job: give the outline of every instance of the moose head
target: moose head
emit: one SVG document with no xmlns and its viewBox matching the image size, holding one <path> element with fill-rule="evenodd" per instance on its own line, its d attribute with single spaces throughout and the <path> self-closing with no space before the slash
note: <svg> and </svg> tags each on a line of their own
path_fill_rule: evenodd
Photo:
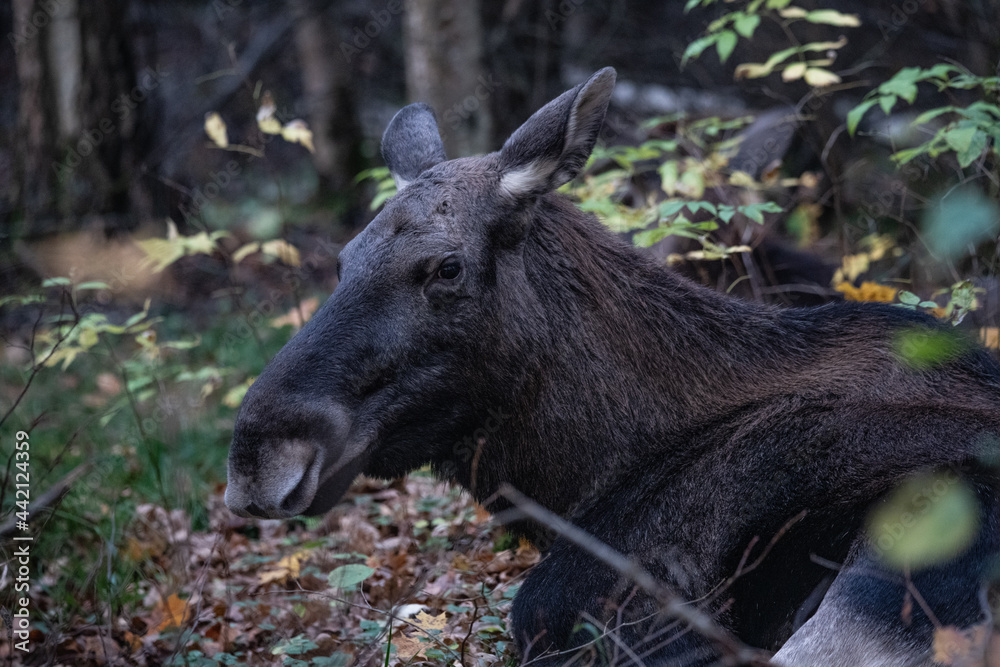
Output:
<svg viewBox="0 0 1000 667">
<path fill-rule="evenodd" d="M 324 512 L 336 503 L 359 472 L 387 479 L 428 464 L 468 486 L 476 486 L 475 474 L 467 464 L 468 452 L 456 452 L 454 445 L 510 405 L 510 395 L 532 393 L 539 371 L 524 360 L 528 351 L 546 348 L 559 334 L 538 297 L 538 276 L 524 252 L 525 241 L 546 195 L 575 177 L 582 170 L 601 129 L 615 79 L 615 71 L 607 67 L 543 107 L 512 135 L 498 153 L 447 161 L 432 110 L 424 104 L 412 104 L 396 114 L 383 136 L 382 153 L 399 190 L 381 213 L 341 251 L 338 262 L 339 284 L 326 303 L 269 364 L 248 391 L 237 416 L 229 459 L 226 505 L 237 515 L 277 518 Z"/>
</svg>

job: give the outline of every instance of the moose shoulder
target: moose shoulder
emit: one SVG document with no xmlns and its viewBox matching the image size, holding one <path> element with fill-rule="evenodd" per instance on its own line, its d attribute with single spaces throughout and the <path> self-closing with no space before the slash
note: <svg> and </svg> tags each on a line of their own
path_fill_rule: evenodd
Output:
<svg viewBox="0 0 1000 667">
<path fill-rule="evenodd" d="M 780 650 L 775 662 L 790 665 L 930 665 L 933 628 L 942 624 L 964 628 L 989 621 L 982 590 L 1000 546 L 996 475 L 981 461 L 1000 435 L 1000 368 L 982 350 L 965 346 L 933 366 L 913 367 L 899 357 L 900 340 L 939 331 L 931 318 L 890 306 L 847 304 L 784 310 L 727 297 L 690 283 L 639 254 L 554 190 L 580 173 L 602 125 L 616 73 L 606 68 L 536 112 L 495 154 L 447 161 L 431 109 L 415 104 L 400 111 L 385 132 L 382 151 L 400 191 L 340 255 L 340 284 L 321 310 L 277 355 L 249 390 L 238 415 L 229 460 L 228 507 L 243 516 L 280 517 L 326 512 L 359 472 L 389 479 L 428 463 L 496 511 L 507 507 L 496 491 L 508 483 L 639 563 L 679 595 L 700 602 L 745 643 Z M 596 664 L 696 665 L 717 662 L 721 649 L 657 613 L 658 605 L 597 559 L 558 538 L 522 586 L 513 610 L 514 635 L 524 658 L 543 665 Z M 870 509 L 906 479 L 936 469 L 968 488 L 980 505 L 978 537 L 950 561 L 902 574 L 885 564 L 862 526 Z M 757 567 L 721 591 L 720 585 L 800 513 Z M 520 528 L 536 540 L 545 529 L 526 523 Z M 823 560 L 846 564 L 833 578 Z M 603 639 L 580 627 L 588 618 Z M 912 605 L 911 590 L 919 591 L 923 604 Z"/>
</svg>

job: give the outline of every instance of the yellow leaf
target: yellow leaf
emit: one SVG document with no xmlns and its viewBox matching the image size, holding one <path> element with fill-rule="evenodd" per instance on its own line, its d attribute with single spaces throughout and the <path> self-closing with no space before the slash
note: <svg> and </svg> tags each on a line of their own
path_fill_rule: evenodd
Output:
<svg viewBox="0 0 1000 667">
<path fill-rule="evenodd" d="M 785 18 L 802 18 L 807 15 L 807 11 L 803 8 L 792 6 L 793 7 L 788 7 L 779 11 L 779 15 Z"/>
<path fill-rule="evenodd" d="M 252 243 L 246 244 L 241 247 L 235 252 L 233 254 L 232 258 L 235 263 L 239 263 L 248 256 L 259 251 L 261 247 L 259 243 L 254 242 Z"/>
<path fill-rule="evenodd" d="M 446 619 L 446 615 L 443 611 L 439 616 L 433 616 L 421 610 L 412 623 L 424 630 L 441 630 L 445 627 Z"/>
<path fill-rule="evenodd" d="M 239 385 L 229 390 L 222 399 L 223 404 L 226 406 L 234 409 L 239 407 L 249 387 L 254 381 L 256 377 L 251 377 Z"/>
<path fill-rule="evenodd" d="M 835 289 L 844 294 L 845 300 L 852 301 L 894 303 L 898 289 L 873 282 L 863 282 L 859 288 L 850 283 L 845 281 L 837 285 Z"/>
<path fill-rule="evenodd" d="M 283 240 L 279 239 L 263 243 L 260 247 L 261 252 L 277 258 L 287 265 L 296 267 L 300 266 L 300 254 L 297 248 Z"/>
<path fill-rule="evenodd" d="M 745 78 L 761 78 L 770 74 L 774 68 L 761 63 L 744 63 L 736 66 L 734 73 L 734 79 L 738 80 Z"/>
<path fill-rule="evenodd" d="M 146 255 L 143 261 L 143 267 L 152 269 L 154 273 L 161 272 L 184 254 L 183 246 L 171 240 L 165 239 L 151 238 L 135 241 Z"/>
<path fill-rule="evenodd" d="M 274 569 L 263 572 L 258 575 L 259 583 L 264 584 L 275 582 L 283 582 L 288 580 L 297 578 L 300 573 L 301 563 L 307 559 L 309 555 L 308 550 L 302 550 L 279 560 Z"/>
<path fill-rule="evenodd" d="M 85 329 L 81 331 L 78 339 L 79 343 L 84 349 L 89 349 L 98 343 L 98 335 L 96 331 L 92 329 Z"/>
<path fill-rule="evenodd" d="M 1000 350 L 1000 327 L 985 327 L 980 329 L 980 339 L 983 345 L 989 349 Z"/>
<path fill-rule="evenodd" d="M 782 80 L 787 82 L 796 80 L 801 78 L 806 71 L 807 67 L 806 63 L 794 63 L 784 68 L 782 75 Z"/>
<path fill-rule="evenodd" d="M 188 602 L 179 598 L 178 594 L 171 594 L 166 600 L 162 600 L 157 604 L 155 609 L 160 615 L 161 620 L 155 627 L 155 632 L 161 632 L 172 627 L 182 627 L 185 622 L 190 619 L 193 610 L 189 607 Z"/>
<path fill-rule="evenodd" d="M 284 315 L 276 318 L 272 319 L 270 323 L 272 327 L 277 328 L 290 325 L 296 330 L 301 328 L 311 317 L 318 307 L 319 303 L 316 297 L 303 300 L 298 308 L 293 308 Z"/>
<path fill-rule="evenodd" d="M 204 130 L 211 140 L 220 148 L 225 148 L 229 146 L 229 142 L 227 134 L 227 128 L 225 123 L 217 112 L 210 112 L 205 116 Z"/>
<path fill-rule="evenodd" d="M 804 79 L 810 85 L 817 87 L 822 87 L 842 82 L 841 78 L 828 70 L 820 68 L 807 68 L 804 72 Z"/>
<path fill-rule="evenodd" d="M 272 95 L 269 91 L 265 91 L 262 96 L 262 102 L 256 116 L 258 126 L 263 133 L 275 135 L 282 133 L 282 127 L 280 122 L 276 116 L 277 109 Z"/>
<path fill-rule="evenodd" d="M 288 142 L 301 144 L 311 152 L 315 152 L 313 141 L 313 135 L 305 121 L 299 120 L 292 120 L 281 129 L 281 135 Z"/>
</svg>

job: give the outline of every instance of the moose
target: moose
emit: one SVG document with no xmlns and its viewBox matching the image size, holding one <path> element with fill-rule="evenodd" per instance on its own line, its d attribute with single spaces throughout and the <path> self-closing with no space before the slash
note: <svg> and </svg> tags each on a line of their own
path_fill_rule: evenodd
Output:
<svg viewBox="0 0 1000 667">
<path fill-rule="evenodd" d="M 390 479 L 429 464 L 440 477 L 458 483 L 493 513 L 516 509 L 502 489 L 506 484 L 637 564 L 673 594 L 705 611 L 731 638 L 772 652 L 775 665 L 931 665 L 935 630 L 987 631 L 992 622 L 986 595 L 1000 552 L 1000 488 L 996 467 L 1000 438 L 1000 367 L 987 352 L 921 313 L 886 304 L 835 303 L 809 308 L 783 308 L 736 298 L 697 285 L 641 254 L 556 190 L 582 172 L 603 124 L 617 73 L 607 67 L 538 110 L 494 154 L 447 160 L 432 109 L 420 103 L 400 109 L 385 131 L 381 150 L 399 191 L 338 256 L 338 284 L 327 302 L 272 360 L 248 391 L 237 415 L 229 458 L 226 504 L 236 515 L 275 518 L 321 514 L 335 505 L 358 474 Z M 677 618 L 666 617 L 660 600 L 586 549 L 523 515 L 511 529 L 545 547 L 544 559 L 529 572 L 513 603 L 512 629 L 522 660 L 533 665 L 595 664 L 722 665 L 726 649 Z M 972 497 L 974 532 L 945 559 L 911 567 L 891 562 L 867 518 L 902 485 L 923 475 Z M 953 341 L 938 358 L 915 364 L 904 353 L 908 339 Z"/>
</svg>

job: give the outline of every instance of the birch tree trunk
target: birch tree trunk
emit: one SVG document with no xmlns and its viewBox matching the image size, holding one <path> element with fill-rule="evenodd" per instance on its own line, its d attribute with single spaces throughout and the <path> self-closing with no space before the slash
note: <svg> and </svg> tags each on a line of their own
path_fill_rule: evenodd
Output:
<svg viewBox="0 0 1000 667">
<path fill-rule="evenodd" d="M 404 37 L 407 90 L 410 100 L 426 102 L 437 112 L 443 140 L 450 158 L 491 151 L 492 120 L 489 101 L 496 89 L 496 81 L 483 72 L 483 34 L 480 19 L 479 0 L 407 0 Z"/>
</svg>

